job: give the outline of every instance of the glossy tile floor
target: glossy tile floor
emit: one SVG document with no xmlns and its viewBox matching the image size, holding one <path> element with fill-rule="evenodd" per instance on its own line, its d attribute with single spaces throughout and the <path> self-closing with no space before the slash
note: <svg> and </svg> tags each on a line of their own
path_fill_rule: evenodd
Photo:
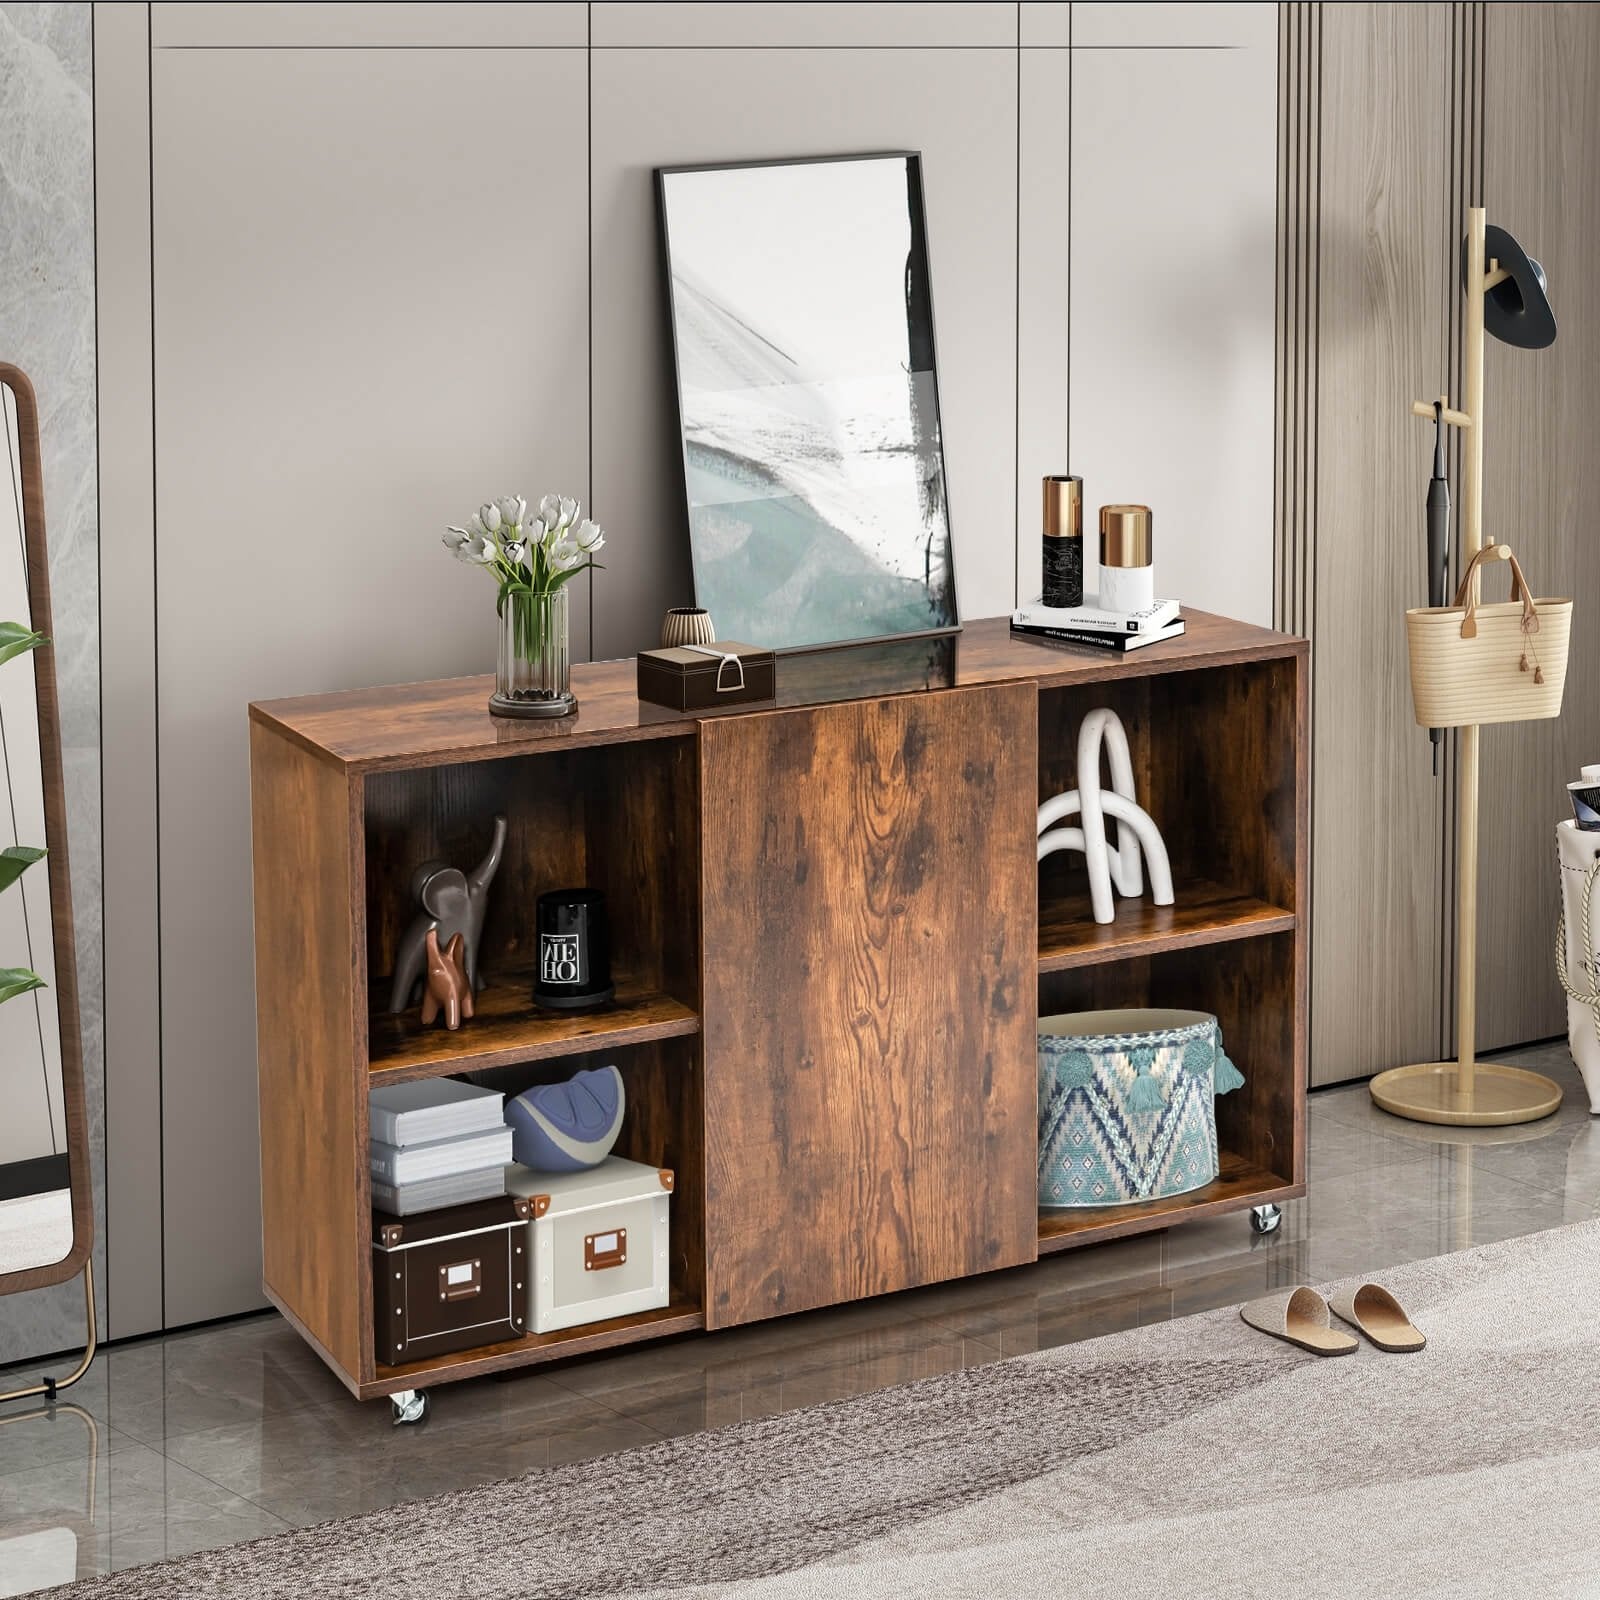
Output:
<svg viewBox="0 0 1600 1600">
<path fill-rule="evenodd" d="M 274 1314 L 108 1349 L 54 1414 L 0 1406 L 0 1594 L 16 1594 L 73 1572 L 86 1576 L 645 1443 L 1231 1303 L 1294 1281 L 1316 1282 L 1595 1216 L 1600 1210 L 1600 1132 L 1562 1043 L 1515 1055 L 1561 1080 L 1568 1098 L 1558 1115 L 1530 1128 L 1452 1132 L 1399 1122 L 1373 1110 L 1364 1085 L 1318 1092 L 1310 1099 L 1310 1196 L 1286 1207 L 1279 1232 L 1257 1238 L 1243 1214 L 1178 1226 L 1166 1233 L 1051 1257 L 1038 1266 L 712 1336 L 696 1336 L 502 1380 L 483 1380 L 436 1391 L 434 1413 L 422 1427 L 392 1428 L 387 1402 L 358 1406 Z"/>
</svg>

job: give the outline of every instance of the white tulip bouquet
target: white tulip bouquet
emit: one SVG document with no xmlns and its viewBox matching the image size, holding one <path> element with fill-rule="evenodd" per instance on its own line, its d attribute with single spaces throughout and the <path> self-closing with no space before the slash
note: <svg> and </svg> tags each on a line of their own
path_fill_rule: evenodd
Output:
<svg viewBox="0 0 1600 1600">
<path fill-rule="evenodd" d="M 549 494 L 540 501 L 537 518 L 528 521 L 528 502 L 519 495 L 484 504 L 465 527 L 449 526 L 443 536 L 443 542 L 459 560 L 486 569 L 498 583 L 497 611 L 503 613 L 507 598 L 514 593 L 537 597 L 553 594 L 582 572 L 600 566 L 593 558 L 605 545 L 604 531 L 590 519 L 579 520 L 580 504 L 571 497 Z"/>
<path fill-rule="evenodd" d="M 581 573 L 599 567 L 594 558 L 606 543 L 602 529 L 590 519 L 580 519 L 580 506 L 575 498 L 550 493 L 541 500 L 537 516 L 530 519 L 526 500 L 519 495 L 484 504 L 465 527 L 450 526 L 442 541 L 460 561 L 484 568 L 498 583 L 497 612 L 502 621 L 497 691 L 493 706 L 532 700 L 574 706 L 567 686 L 568 631 L 565 586 Z"/>
</svg>

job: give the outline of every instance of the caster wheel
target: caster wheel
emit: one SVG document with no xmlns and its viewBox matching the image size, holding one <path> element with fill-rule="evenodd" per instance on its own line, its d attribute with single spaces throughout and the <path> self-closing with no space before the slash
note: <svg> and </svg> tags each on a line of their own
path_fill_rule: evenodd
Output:
<svg viewBox="0 0 1600 1600">
<path fill-rule="evenodd" d="M 1270 1204 L 1252 1208 L 1250 1215 L 1250 1225 L 1253 1232 L 1260 1236 L 1274 1232 L 1279 1228 L 1282 1218 L 1281 1209 L 1276 1205 Z"/>
<path fill-rule="evenodd" d="M 418 1424 L 427 1418 L 430 1408 L 430 1401 L 427 1391 L 405 1390 L 391 1396 L 394 1426 Z"/>
</svg>

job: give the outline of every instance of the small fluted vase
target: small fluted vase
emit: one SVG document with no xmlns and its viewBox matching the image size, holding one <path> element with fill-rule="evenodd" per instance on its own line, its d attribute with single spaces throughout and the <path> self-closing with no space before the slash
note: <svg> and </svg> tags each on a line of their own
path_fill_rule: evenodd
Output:
<svg viewBox="0 0 1600 1600">
<path fill-rule="evenodd" d="M 716 637 L 710 613 L 701 607 L 675 607 L 668 610 L 663 621 L 661 633 L 661 646 L 666 648 L 711 644 Z"/>
<path fill-rule="evenodd" d="M 546 595 L 514 591 L 506 595 L 499 620 L 496 685 L 488 707 L 493 714 L 513 718 L 546 718 L 566 716 L 577 709 L 577 701 L 570 689 L 570 647 L 568 593 L 566 586 Z"/>
</svg>

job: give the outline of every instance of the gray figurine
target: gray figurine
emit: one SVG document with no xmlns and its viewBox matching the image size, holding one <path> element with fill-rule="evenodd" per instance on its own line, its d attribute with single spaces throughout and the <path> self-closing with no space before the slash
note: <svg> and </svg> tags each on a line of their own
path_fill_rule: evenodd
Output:
<svg viewBox="0 0 1600 1600">
<path fill-rule="evenodd" d="M 437 929 L 438 944 L 444 948 L 455 934 L 461 934 L 464 941 L 466 980 L 474 992 L 481 988 L 477 969 L 478 946 L 486 911 L 489 889 L 501 861 L 507 830 L 507 818 L 496 814 L 491 848 L 469 875 L 436 859 L 423 863 L 412 876 L 412 895 L 422 908 L 413 919 L 399 942 L 388 1010 L 392 1014 L 407 1010 L 426 971 L 426 944 L 430 930 Z"/>
</svg>

